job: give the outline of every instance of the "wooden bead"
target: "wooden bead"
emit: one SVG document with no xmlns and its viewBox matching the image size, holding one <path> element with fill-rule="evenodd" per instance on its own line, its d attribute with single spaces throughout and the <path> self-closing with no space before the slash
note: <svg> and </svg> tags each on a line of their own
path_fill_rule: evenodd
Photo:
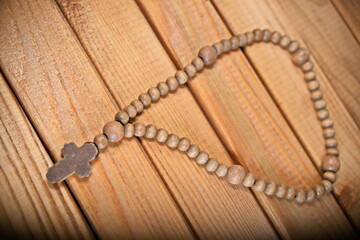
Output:
<svg viewBox="0 0 360 240">
<path fill-rule="evenodd" d="M 230 51 L 231 49 L 231 43 L 229 39 L 225 39 L 221 41 L 221 42 L 223 46 L 223 52 L 226 53 Z"/>
<path fill-rule="evenodd" d="M 150 95 L 151 100 L 155 102 L 156 101 L 160 98 L 160 92 L 158 88 L 154 87 L 153 87 L 148 90 L 148 94 Z"/>
<path fill-rule="evenodd" d="M 152 139 L 156 137 L 157 132 L 157 128 L 153 125 L 149 124 L 151 125 L 148 125 L 146 126 L 145 137 L 149 139 Z"/>
<path fill-rule="evenodd" d="M 330 138 L 334 138 L 336 134 L 335 129 L 333 128 L 326 128 L 324 129 L 323 130 L 323 136 L 325 139 Z"/>
<path fill-rule="evenodd" d="M 239 47 L 244 47 L 246 44 L 246 36 L 243 34 L 239 34 L 240 35 L 237 35 L 238 40 L 239 38 Z"/>
<path fill-rule="evenodd" d="M 233 50 L 237 50 L 239 48 L 240 44 L 239 39 L 236 37 L 234 36 L 230 38 L 231 45 L 231 49 Z"/>
<path fill-rule="evenodd" d="M 326 106 L 326 101 L 324 99 L 320 99 L 316 101 L 315 100 L 314 105 L 315 109 L 318 110 L 324 109 Z"/>
<path fill-rule="evenodd" d="M 321 183 L 322 186 L 323 184 L 326 193 L 330 193 L 333 189 L 333 186 L 331 182 L 327 180 L 322 180 Z"/>
<path fill-rule="evenodd" d="M 326 180 L 331 181 L 329 182 L 334 183 L 336 180 L 336 174 L 334 172 L 328 171 L 323 174 L 323 179 Z"/>
<path fill-rule="evenodd" d="M 144 124 L 140 123 L 135 123 L 134 126 L 134 135 L 138 137 L 143 137 L 145 134 L 146 130 L 146 126 Z"/>
<path fill-rule="evenodd" d="M 217 169 L 219 165 L 218 161 L 217 160 L 213 158 L 209 158 L 209 159 L 205 165 L 206 170 L 209 172 L 215 172 Z"/>
<path fill-rule="evenodd" d="M 283 36 L 282 37 L 279 43 L 279 44 L 283 49 L 287 49 L 291 42 L 291 40 L 289 36 L 285 35 Z"/>
<path fill-rule="evenodd" d="M 209 158 L 208 154 L 205 152 L 201 151 L 201 153 L 200 151 L 196 158 L 196 162 L 201 165 L 202 165 L 206 164 Z"/>
<path fill-rule="evenodd" d="M 125 107 L 124 110 L 124 111 L 128 113 L 129 117 L 132 118 L 136 117 L 137 113 L 136 109 L 133 105 L 129 105 Z"/>
<path fill-rule="evenodd" d="M 308 72 L 312 70 L 313 70 L 313 63 L 311 61 L 307 61 L 307 62 L 303 64 L 301 68 L 303 72 Z"/>
<path fill-rule="evenodd" d="M 278 185 L 276 190 L 275 195 L 276 197 L 281 198 L 285 197 L 287 190 L 287 188 L 286 187 L 282 185 Z"/>
<path fill-rule="evenodd" d="M 218 56 L 216 51 L 214 47 L 209 46 L 205 46 L 199 50 L 198 56 L 204 61 L 204 65 L 208 66 L 214 64 Z"/>
<path fill-rule="evenodd" d="M 279 43 L 281 38 L 281 34 L 279 32 L 275 31 L 276 32 L 273 32 L 271 37 L 271 41 L 273 44 L 277 44 Z"/>
<path fill-rule="evenodd" d="M 186 71 L 180 70 L 176 72 L 175 77 L 181 85 L 186 83 L 188 79 L 188 75 L 184 72 Z"/>
<path fill-rule="evenodd" d="M 188 77 L 190 77 L 190 78 L 195 76 L 197 72 L 197 71 L 196 67 L 192 64 L 187 64 L 184 69 L 184 70 Z"/>
<path fill-rule="evenodd" d="M 123 124 L 123 125 L 127 123 L 128 122 L 130 118 L 128 113 L 124 111 L 120 111 L 118 112 L 117 112 L 115 116 L 115 120 Z"/>
<path fill-rule="evenodd" d="M 268 29 L 264 29 L 263 32 L 263 39 L 261 39 L 265 42 L 269 42 L 271 39 L 272 32 Z"/>
<path fill-rule="evenodd" d="M 172 134 L 169 134 L 167 139 L 166 141 L 166 145 L 171 148 L 176 148 L 178 146 L 180 139 L 177 135 L 170 133 Z"/>
<path fill-rule="evenodd" d="M 250 46 L 251 45 L 254 43 L 254 36 L 253 32 L 247 32 L 245 33 L 246 41 L 246 45 Z"/>
<path fill-rule="evenodd" d="M 289 200 L 293 200 L 295 198 L 296 192 L 294 188 L 290 187 L 288 187 L 286 193 L 285 198 Z"/>
<path fill-rule="evenodd" d="M 189 149 L 191 142 L 190 144 L 190 140 L 184 137 L 180 139 L 178 147 L 179 151 L 185 152 L 186 151 Z"/>
<path fill-rule="evenodd" d="M 326 149 L 326 155 L 332 156 L 339 157 L 339 150 L 336 148 L 328 148 L 330 149 Z"/>
<path fill-rule="evenodd" d="M 255 180 L 256 180 L 252 173 L 247 173 L 243 181 L 243 185 L 246 187 L 251 187 L 255 184 Z"/>
<path fill-rule="evenodd" d="M 246 171 L 245 170 L 242 166 L 238 165 L 233 165 L 229 167 L 227 176 L 227 180 L 230 184 L 234 184 L 234 185 L 242 183 L 246 175 Z"/>
<path fill-rule="evenodd" d="M 256 30 L 253 30 L 254 37 L 254 41 L 257 42 L 261 42 L 263 38 L 263 31 L 259 29 L 254 29 Z"/>
<path fill-rule="evenodd" d="M 220 56 L 224 51 L 223 52 L 223 47 L 222 43 L 218 42 L 216 43 L 215 43 L 212 45 L 213 47 L 216 51 L 217 56 Z"/>
<path fill-rule="evenodd" d="M 338 158 L 334 156 L 325 156 L 323 160 L 322 161 L 321 167 L 324 172 L 329 171 L 335 172 L 336 173 L 340 168 L 340 162 Z"/>
<path fill-rule="evenodd" d="M 295 40 L 291 42 L 288 47 L 288 50 L 291 54 L 295 52 L 299 49 L 300 45 L 301 44 L 297 41 Z"/>
<path fill-rule="evenodd" d="M 131 102 L 131 105 L 135 107 L 136 112 L 139 113 L 143 111 L 144 107 L 144 106 L 140 100 L 135 100 Z"/>
<path fill-rule="evenodd" d="M 270 182 L 269 184 L 268 182 L 264 191 L 265 194 L 270 196 L 275 194 L 277 187 L 277 186 L 274 182 Z"/>
<path fill-rule="evenodd" d="M 304 79 L 308 82 L 316 79 L 316 73 L 313 71 L 308 71 L 310 72 L 306 72 L 304 75 Z"/>
<path fill-rule="evenodd" d="M 124 127 L 124 135 L 126 138 L 130 138 L 134 136 L 134 125 L 130 123 L 127 123 Z"/>
<path fill-rule="evenodd" d="M 306 193 L 306 200 L 307 202 L 311 202 L 314 201 L 314 200 L 316 196 L 316 195 L 315 191 L 311 189 L 312 190 L 307 190 Z"/>
<path fill-rule="evenodd" d="M 317 199 L 319 199 L 324 196 L 325 192 L 325 189 L 323 185 L 319 184 L 320 185 L 316 185 L 314 188 L 315 194 Z"/>
<path fill-rule="evenodd" d="M 163 82 L 159 82 L 161 83 L 158 83 L 157 88 L 159 89 L 160 93 L 161 96 L 165 96 L 167 95 L 169 91 L 169 87 L 167 83 Z"/>
<path fill-rule="evenodd" d="M 301 203 L 305 202 L 306 198 L 306 194 L 305 191 L 299 190 L 296 191 L 295 199 L 294 199 L 297 203 Z"/>
<path fill-rule="evenodd" d="M 321 122 L 322 128 L 332 128 L 334 124 L 333 120 L 329 118 L 327 119 L 326 119 Z"/>
<path fill-rule="evenodd" d="M 141 94 L 140 94 L 138 99 L 143 103 L 144 107 L 146 107 L 150 105 L 151 103 L 151 98 L 149 94 L 147 93 L 143 93 Z"/>
<path fill-rule="evenodd" d="M 313 81 L 309 81 L 308 84 L 308 89 L 310 92 L 318 90 L 320 86 L 319 81 L 315 80 L 311 80 Z"/>
<path fill-rule="evenodd" d="M 311 93 L 311 100 L 316 101 L 322 98 L 323 94 L 320 90 L 316 90 L 312 92 Z"/>
<path fill-rule="evenodd" d="M 168 86 L 170 91 L 173 91 L 177 89 L 179 84 L 177 79 L 174 77 L 169 77 L 166 81 L 166 82 Z"/>
<path fill-rule="evenodd" d="M 157 132 L 157 133 L 156 137 L 155 137 L 158 142 L 162 143 L 166 142 L 167 139 L 169 134 L 168 135 L 168 131 L 164 129 L 159 129 Z"/>
<path fill-rule="evenodd" d="M 320 121 L 327 119 L 329 116 L 329 111 L 325 109 L 322 109 L 317 112 L 317 116 Z"/>
<path fill-rule="evenodd" d="M 107 147 L 108 143 L 108 141 L 107 137 L 103 134 L 98 134 L 96 137 L 95 135 L 94 142 L 98 148 L 98 149 L 102 149 L 106 147 Z"/>
<path fill-rule="evenodd" d="M 224 164 L 219 164 L 219 165 L 215 172 L 218 177 L 225 177 L 227 175 L 228 171 L 228 167 Z"/>
<path fill-rule="evenodd" d="M 188 150 L 187 149 L 187 153 L 188 157 L 192 158 L 196 158 L 198 155 L 200 151 L 199 147 L 197 145 L 191 144 Z"/>
<path fill-rule="evenodd" d="M 197 57 L 193 59 L 191 63 L 194 65 L 197 70 L 198 71 L 202 70 L 204 66 L 204 61 L 199 57 Z"/>
<path fill-rule="evenodd" d="M 326 148 L 334 148 L 338 145 L 338 141 L 334 138 L 329 138 L 325 140 L 325 144 Z"/>
<path fill-rule="evenodd" d="M 304 48 L 300 48 L 295 52 L 293 53 L 292 58 L 293 63 L 297 66 L 300 67 L 306 62 L 309 60 L 310 56 L 310 51 L 308 49 Z"/>
<path fill-rule="evenodd" d="M 123 138 L 124 134 L 124 128 L 122 124 L 117 121 L 111 121 L 107 123 L 106 123 L 104 127 L 103 128 L 103 134 L 107 136 L 108 142 L 117 142 L 121 140 Z"/>
<path fill-rule="evenodd" d="M 252 188 L 253 188 L 254 192 L 255 191 L 261 192 L 264 191 L 266 186 L 266 182 L 264 180 L 260 179 L 256 179 L 255 183 Z"/>
</svg>

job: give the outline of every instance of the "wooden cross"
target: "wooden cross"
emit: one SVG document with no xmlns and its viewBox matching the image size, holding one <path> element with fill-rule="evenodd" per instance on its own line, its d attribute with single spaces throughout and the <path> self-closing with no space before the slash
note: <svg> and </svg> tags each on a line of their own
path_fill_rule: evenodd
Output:
<svg viewBox="0 0 360 240">
<path fill-rule="evenodd" d="M 98 149 L 94 143 L 87 143 L 83 144 L 79 149 L 74 142 L 70 142 L 72 143 L 65 144 L 61 151 L 63 158 L 49 169 L 46 175 L 47 179 L 51 182 L 55 183 L 56 182 L 61 182 L 74 173 L 75 173 L 81 178 L 89 176 L 91 169 L 89 162 L 96 158 L 98 154 Z"/>
</svg>

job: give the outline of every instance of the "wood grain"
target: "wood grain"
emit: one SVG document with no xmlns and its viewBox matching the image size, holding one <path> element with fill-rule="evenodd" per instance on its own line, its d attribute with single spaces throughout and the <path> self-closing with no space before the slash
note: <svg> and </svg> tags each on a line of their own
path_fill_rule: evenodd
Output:
<svg viewBox="0 0 360 240">
<path fill-rule="evenodd" d="M 86 141 L 91 141 L 94 136 L 99 133 L 106 122 L 113 119 L 117 107 L 109 95 L 100 77 L 66 21 L 56 3 L 52 1 L 37 2 L 33 1 L 1 1 L 0 8 L 0 65 L 11 85 L 53 159 L 60 160 L 60 151 L 64 143 L 72 141 L 79 145 Z M 180 211 L 138 141 L 134 140 L 111 146 L 92 163 L 93 171 L 89 179 L 71 178 L 67 181 L 82 208 L 88 217 L 99 237 L 106 239 L 118 238 L 178 238 L 191 239 L 193 235 Z"/>
<path fill-rule="evenodd" d="M 238 52 L 227 54 L 220 58 L 216 64 L 211 70 L 206 70 L 189 83 L 191 89 L 224 142 L 228 149 L 235 158 L 258 176 L 280 183 L 285 183 L 300 188 L 312 186 L 318 182 L 320 178 L 316 169 L 304 151 L 274 103 L 242 54 Z M 210 2 L 190 1 L 165 2 L 161 1 L 139 1 L 140 5 L 169 53 L 179 66 L 184 66 L 189 63 L 200 47 L 231 36 Z M 344 234 L 354 235 L 352 228 L 335 200 L 330 197 L 310 205 L 299 206 L 288 202 L 266 197 L 262 193 L 256 195 L 276 228 L 284 238 L 297 238 L 301 233 L 303 237 L 322 238 L 340 237 Z M 301 84 L 300 78 L 287 58 L 286 69 L 296 75 L 295 79 Z M 320 127 L 316 120 L 315 113 L 311 112 L 314 119 L 311 126 L 319 131 Z M 306 96 L 307 105 L 311 104 L 306 93 L 300 93 L 302 97 Z M 277 49 L 279 55 L 283 54 L 284 58 L 289 56 Z M 235 14 L 238 7 L 231 5 Z M 246 11 L 245 4 L 241 4 L 242 8 Z M 289 95 L 287 101 L 293 102 Z M 317 135 L 321 140 L 321 132 Z M 335 224 L 334 218 L 338 219 Z"/>
<path fill-rule="evenodd" d="M 3 239 L 25 239 L 23 238 L 52 239 L 60 238 L 65 239 L 91 239 L 93 237 L 88 225 L 70 193 L 65 185 L 52 185 L 46 182 L 45 174 L 49 166 L 53 164 L 51 160 L 39 139 L 4 79 L 0 74 L 0 172 L 0 186 L 1 190 L 0 203 L 0 237 Z"/>
<path fill-rule="evenodd" d="M 348 89 L 347 95 L 359 98 L 359 70 L 356 58 L 360 55 L 358 45 L 329 2 L 320 0 L 318 6 L 310 1 L 306 1 L 301 4 L 297 1 L 273 1 L 263 4 L 251 3 L 240 9 L 238 6 L 245 6 L 245 1 L 239 0 L 235 1 L 215 1 L 216 5 L 233 32 L 237 33 L 256 28 L 266 28 L 275 29 L 285 33 L 295 39 L 300 40 L 303 46 L 307 46 L 312 52 L 316 71 L 329 108 L 330 114 L 334 121 L 340 148 L 342 165 L 335 190 L 335 195 L 340 205 L 359 230 L 360 224 L 360 186 L 355 182 L 359 177 L 359 166 L 360 140 L 359 129 L 355 122 L 357 118 L 351 109 L 358 113 L 360 105 L 356 104 L 351 108 L 340 89 Z M 285 54 L 278 48 L 262 45 L 246 48 L 246 53 L 264 82 L 282 110 L 317 167 L 319 167 L 324 153 L 324 141 L 321 137 L 322 132 L 317 120 L 304 83 L 302 79 L 302 74 L 298 69 L 294 70 L 289 60 L 289 56 Z M 320 18 L 328 21 L 314 21 Z M 258 11 L 255 15 L 254 8 Z"/>
<path fill-rule="evenodd" d="M 132 1 L 115 2 L 111 1 L 83 1 L 73 3 L 66 1 L 58 1 L 72 26 L 115 99 L 122 107 L 128 104 L 140 94 L 175 73 L 176 69 L 136 4 Z M 154 142 L 143 140 L 142 144 L 171 193 L 189 222 L 197 237 L 202 238 L 232 239 L 241 237 L 246 238 L 277 238 L 277 236 L 249 190 L 241 187 L 234 188 L 213 174 L 208 174 L 205 169 L 198 166 L 195 161 L 190 161 L 186 155 L 171 150 Z M 158 127 L 163 127 L 181 136 L 185 136 L 225 164 L 229 165 L 233 163 L 229 155 L 199 107 L 187 87 L 181 87 L 176 92 L 161 100 L 147 109 L 135 121 L 154 124 Z"/>
</svg>

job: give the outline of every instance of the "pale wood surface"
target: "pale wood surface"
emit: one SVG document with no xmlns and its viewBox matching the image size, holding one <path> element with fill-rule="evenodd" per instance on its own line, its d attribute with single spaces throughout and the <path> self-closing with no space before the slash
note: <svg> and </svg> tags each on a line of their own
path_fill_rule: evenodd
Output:
<svg viewBox="0 0 360 240">
<path fill-rule="evenodd" d="M 0 68 L 8 82 L 1 80 L 1 170 L 9 173 L 1 175 L 1 186 L 5 193 L 0 198 L 1 236 L 14 235 L 16 226 L 34 237 L 61 238 L 187 238 L 249 239 L 270 238 L 353 238 L 360 221 L 359 192 L 359 121 L 359 70 L 356 60 L 360 50 L 357 41 L 330 1 L 307 2 L 301 5 L 299 1 L 281 1 L 261 4 L 255 1 L 136 1 L 65 0 L 43 1 L 0 1 Z M 256 27 L 276 29 L 298 39 L 312 50 L 316 67 L 338 134 L 342 165 L 334 195 L 310 205 L 299 205 L 253 192 L 243 187 L 233 187 L 198 166 L 184 155 L 151 141 L 132 139 L 111 146 L 92 163 L 93 171 L 89 179 L 70 178 L 66 184 L 51 185 L 44 181 L 44 174 L 52 159 L 58 162 L 62 145 L 73 140 L 79 145 L 92 139 L 116 113 L 148 88 L 172 75 L 179 68 L 190 62 L 200 47 L 230 36 Z M 301 188 L 313 186 L 320 180 L 319 165 L 325 150 L 321 132 L 300 72 L 292 64 L 284 51 L 269 44 L 263 44 L 224 55 L 211 70 L 206 69 L 187 84 L 146 110 L 135 121 L 155 124 L 181 136 L 185 136 L 223 163 L 241 163 L 256 176 Z M 31 158 L 31 167 L 23 168 L 28 162 Z M 16 179 L 10 183 L 6 179 L 10 177 Z"/>
</svg>

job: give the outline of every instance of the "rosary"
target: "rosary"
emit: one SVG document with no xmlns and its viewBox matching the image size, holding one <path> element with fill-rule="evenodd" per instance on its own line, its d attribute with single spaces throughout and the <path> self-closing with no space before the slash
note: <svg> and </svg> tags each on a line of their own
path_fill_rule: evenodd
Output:
<svg viewBox="0 0 360 240">
<path fill-rule="evenodd" d="M 92 142 L 88 142 L 79 147 L 73 142 L 64 145 L 61 151 L 63 158 L 49 169 L 46 176 L 49 181 L 54 183 L 63 181 L 75 172 L 80 178 L 88 177 L 91 171 L 89 163 L 97 157 L 101 149 L 106 148 L 109 143 L 119 142 L 122 138 L 141 137 L 148 139 L 154 139 L 158 142 L 166 145 L 170 148 L 178 150 L 205 167 L 208 172 L 215 173 L 218 177 L 223 178 L 231 184 L 237 185 L 241 184 L 256 191 L 263 192 L 269 196 L 274 195 L 279 198 L 294 200 L 298 203 L 311 202 L 315 199 L 319 199 L 333 190 L 333 184 L 336 180 L 336 172 L 340 169 L 339 152 L 335 136 L 334 123 L 329 116 L 329 112 L 326 108 L 326 102 L 323 98 L 323 94 L 320 90 L 319 82 L 316 78 L 316 74 L 313 70 L 313 64 L 310 60 L 310 53 L 308 49 L 300 47 L 300 42 L 291 40 L 287 35 L 282 35 L 276 31 L 255 29 L 251 32 L 244 33 L 201 48 L 191 63 L 185 66 L 183 70 L 178 71 L 164 82 L 158 83 L 156 87 L 152 87 L 145 93 L 140 94 L 138 98 L 115 115 L 115 120 L 105 124 L 102 134 L 97 135 Z M 213 65 L 219 56 L 230 51 L 245 47 L 261 41 L 278 45 L 290 53 L 294 64 L 301 69 L 315 109 L 323 130 L 323 136 L 325 140 L 326 154 L 322 161 L 321 168 L 323 172 L 322 181 L 312 189 L 304 190 L 299 190 L 279 184 L 255 178 L 252 173 L 248 173 L 242 166 L 238 165 L 227 166 L 218 162 L 218 160 L 210 157 L 205 151 L 200 150 L 198 146 L 190 142 L 187 138 L 178 136 L 162 128 L 158 129 L 152 124 L 146 126 L 141 123 L 129 123 L 130 119 L 134 118 L 153 102 L 159 101 L 160 97 L 164 97 L 170 92 L 176 90 L 178 86 L 187 82 L 189 78 L 195 77 L 196 73 L 205 67 Z"/>
</svg>

